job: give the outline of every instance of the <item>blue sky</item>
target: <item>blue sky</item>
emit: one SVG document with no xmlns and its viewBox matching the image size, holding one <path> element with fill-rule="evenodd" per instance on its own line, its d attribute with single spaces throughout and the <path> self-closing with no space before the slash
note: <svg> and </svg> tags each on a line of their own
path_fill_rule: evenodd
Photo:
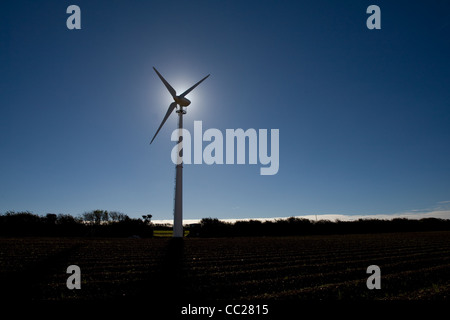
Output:
<svg viewBox="0 0 450 320">
<path fill-rule="evenodd" d="M 175 169 L 169 154 L 174 145 L 169 136 L 176 127 L 176 116 L 169 119 L 153 144 L 149 144 L 172 99 L 151 67 L 156 67 L 180 93 L 207 74 L 212 75 L 188 96 L 192 102 L 184 119 L 185 127 L 192 131 L 194 120 L 202 120 L 204 129 L 280 129 L 280 171 L 274 176 L 259 176 L 260 165 L 184 165 L 184 218 L 216 217 L 226 219 L 312 215 L 393 215 L 404 212 L 433 211 L 450 201 L 450 62 L 450 3 L 446 1 L 234 1 L 9 1 L 0 3 L 0 212 L 26 210 L 41 214 L 52 212 L 76 215 L 95 209 L 116 210 L 135 217 L 151 213 L 156 220 L 172 219 Z M 81 30 L 68 30 L 66 9 L 71 3 L 81 7 Z M 368 30 L 366 9 L 373 3 L 381 8 L 381 30 Z"/>
</svg>

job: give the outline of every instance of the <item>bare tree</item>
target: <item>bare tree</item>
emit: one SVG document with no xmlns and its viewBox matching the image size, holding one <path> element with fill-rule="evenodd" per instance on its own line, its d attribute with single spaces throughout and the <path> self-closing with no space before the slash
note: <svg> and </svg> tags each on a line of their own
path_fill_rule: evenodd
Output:
<svg viewBox="0 0 450 320">
<path fill-rule="evenodd" d="M 93 212 L 86 212 L 82 214 L 82 217 L 83 221 L 92 223 L 92 222 L 96 221 L 95 220 Z"/>
<path fill-rule="evenodd" d="M 121 213 L 114 211 L 110 211 L 109 213 L 109 217 L 111 221 L 115 222 L 119 221 L 119 214 Z"/>
<path fill-rule="evenodd" d="M 148 224 L 152 223 L 151 222 L 152 215 L 150 214 L 146 215 L 142 215 L 142 219 L 143 218 L 145 223 Z"/>
<path fill-rule="evenodd" d="M 109 216 L 108 211 L 104 210 L 100 210 L 99 209 L 92 211 L 83 213 L 82 216 L 83 220 L 87 222 L 91 222 L 96 224 L 100 224 L 103 222 L 108 222 L 109 220 Z"/>
</svg>

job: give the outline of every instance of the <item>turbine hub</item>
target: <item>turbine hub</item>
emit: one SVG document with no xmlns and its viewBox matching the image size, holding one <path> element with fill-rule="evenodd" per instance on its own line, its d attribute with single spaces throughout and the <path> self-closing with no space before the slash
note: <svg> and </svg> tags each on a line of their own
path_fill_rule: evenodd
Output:
<svg viewBox="0 0 450 320">
<path fill-rule="evenodd" d="M 188 107 L 186 106 L 190 105 L 191 101 L 184 97 L 176 96 L 178 97 L 174 97 L 176 98 L 174 99 L 177 104 L 183 107 Z"/>
</svg>

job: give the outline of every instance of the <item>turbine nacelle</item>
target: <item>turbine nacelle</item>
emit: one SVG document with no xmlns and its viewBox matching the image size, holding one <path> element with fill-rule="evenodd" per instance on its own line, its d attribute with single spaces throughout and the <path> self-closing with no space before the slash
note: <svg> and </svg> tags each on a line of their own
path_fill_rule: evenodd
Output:
<svg viewBox="0 0 450 320">
<path fill-rule="evenodd" d="M 175 98 L 174 96 L 174 100 L 179 106 L 186 107 L 190 105 L 191 101 L 184 97 L 180 96 L 176 96 Z"/>
</svg>

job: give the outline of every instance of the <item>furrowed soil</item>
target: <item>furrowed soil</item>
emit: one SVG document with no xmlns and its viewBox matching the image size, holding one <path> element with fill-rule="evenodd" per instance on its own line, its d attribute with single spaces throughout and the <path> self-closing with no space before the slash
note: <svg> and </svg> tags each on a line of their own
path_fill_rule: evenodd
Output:
<svg viewBox="0 0 450 320">
<path fill-rule="evenodd" d="M 298 237 L 199 238 L 172 239 L 168 238 L 133 239 L 73 238 L 0 238 L 0 280 L 3 298 L 24 301 L 87 301 L 146 300 L 155 302 L 168 300 L 187 301 L 238 301 L 245 304 L 254 301 L 355 301 L 394 300 L 441 301 L 450 299 L 450 232 L 412 232 L 406 233 L 310 236 Z M 78 265 L 81 270 L 81 290 L 69 290 L 65 284 L 69 276 L 66 272 L 68 265 Z M 378 265 L 381 270 L 381 289 L 368 290 L 366 283 L 369 276 L 366 272 L 369 265 Z"/>
</svg>

